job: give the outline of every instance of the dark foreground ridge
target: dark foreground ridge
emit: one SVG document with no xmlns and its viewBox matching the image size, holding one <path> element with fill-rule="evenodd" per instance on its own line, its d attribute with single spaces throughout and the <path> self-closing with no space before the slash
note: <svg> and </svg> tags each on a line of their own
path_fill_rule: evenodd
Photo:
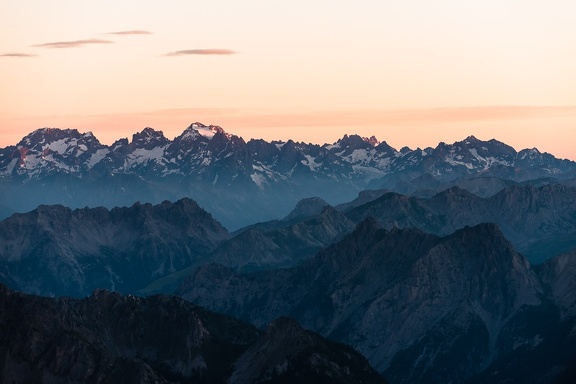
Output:
<svg viewBox="0 0 576 384">
<path fill-rule="evenodd" d="M 100 289 L 85 299 L 55 299 L 22 294 L 0 286 L 0 383 L 44 382 L 49 383 L 328 383 L 385 383 L 384 379 L 375 372 L 364 358 L 350 347 L 325 340 L 315 333 L 303 330 L 296 321 L 285 318 L 272 322 L 264 333 L 252 326 L 229 317 L 210 312 L 174 296 L 153 296 L 146 298 L 124 296 Z"/>
</svg>

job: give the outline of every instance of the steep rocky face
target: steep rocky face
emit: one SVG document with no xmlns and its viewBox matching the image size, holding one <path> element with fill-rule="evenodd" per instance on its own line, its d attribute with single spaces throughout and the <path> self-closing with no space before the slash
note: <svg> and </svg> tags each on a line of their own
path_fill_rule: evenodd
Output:
<svg viewBox="0 0 576 384">
<path fill-rule="evenodd" d="M 246 271 L 295 266 L 318 252 L 354 229 L 354 224 L 342 214 L 330 206 L 319 207 L 315 199 L 312 205 L 314 209 L 303 209 L 301 204 L 294 211 L 298 214 L 287 216 L 285 220 L 259 224 L 241 232 L 233 238 L 223 243 L 214 251 L 209 256 L 210 261 L 238 270 Z"/>
<path fill-rule="evenodd" d="M 574 234 L 576 233 L 576 189 L 565 185 L 551 184 L 538 187 L 529 185 L 508 187 L 490 198 L 481 198 L 465 190 L 453 187 L 430 198 L 411 197 L 394 193 L 388 193 L 372 201 L 348 211 L 347 215 L 351 220 L 358 222 L 369 216 L 374 217 L 385 226 L 412 227 L 440 235 L 446 235 L 467 225 L 474 225 L 484 222 L 496 222 L 507 238 L 534 263 L 540 263 L 548 258 L 565 252 L 576 246 Z"/>
<path fill-rule="evenodd" d="M 160 132 L 148 127 L 132 136 L 132 140 L 120 139 L 110 146 L 103 145 L 90 133 L 82 134 L 72 129 L 45 128 L 34 131 L 16 145 L 0 149 L 0 197 L 11 212 L 22 212 L 30 210 L 41 204 L 61 204 L 72 207 L 129 205 L 136 201 L 156 203 L 188 196 L 197 201 L 232 230 L 252 223 L 282 217 L 301 199 L 310 196 L 318 196 L 332 204 L 351 200 L 362 189 L 387 189 L 399 192 L 428 196 L 453 185 L 461 185 L 485 196 L 495 193 L 502 184 L 548 178 L 558 180 L 575 178 L 576 163 L 559 159 L 535 149 L 519 151 L 495 140 L 482 141 L 472 137 L 452 144 L 440 143 L 436 148 L 396 150 L 373 137 L 363 138 L 357 135 L 347 135 L 333 144 L 318 145 L 295 142 L 253 140 L 246 142 L 240 137 L 226 133 L 221 127 L 195 122 L 171 141 Z M 478 177 L 495 180 L 490 187 L 467 181 Z"/>
<path fill-rule="evenodd" d="M 165 202 L 156 206 L 148 204 L 136 204 L 129 208 L 116 208 L 109 210 L 102 208 L 72 210 L 61 206 L 42 206 L 27 214 L 17 214 L 0 222 L 0 257 L 2 264 L 0 271 L 0 279 L 10 286 L 27 292 L 48 295 L 63 295 L 82 296 L 97 288 L 106 288 L 126 292 L 132 292 L 147 285 L 151 281 L 189 266 L 210 252 L 221 242 L 229 238 L 228 232 L 205 211 L 190 199 L 182 199 L 175 203 Z"/>
<path fill-rule="evenodd" d="M 494 224 L 483 224 L 462 229 L 449 236 L 441 238 L 411 229 L 382 230 L 374 219 L 366 219 L 353 233 L 296 268 L 242 275 L 217 265 L 200 267 L 179 289 L 179 294 L 192 301 L 257 324 L 263 324 L 281 315 L 288 315 L 296 318 L 305 326 L 330 338 L 348 343 L 365 355 L 375 367 L 394 383 L 435 382 L 460 382 L 486 371 L 495 372 L 500 363 L 513 356 L 519 360 L 527 349 L 536 356 L 546 355 L 546 349 L 539 349 L 536 340 L 539 334 L 548 335 L 558 322 L 555 306 L 550 306 L 541 283 L 524 258 L 516 252 Z M 548 313 L 552 320 L 540 323 L 531 320 L 534 313 Z M 576 356 L 567 348 L 562 351 L 561 367 L 566 367 L 564 359 Z M 515 352 L 516 345 L 525 345 L 526 349 Z M 555 362 L 548 361 L 543 369 L 550 369 Z"/>
<path fill-rule="evenodd" d="M 0 284 L 0 382 L 101 383 L 177 383 L 226 383 L 231 376 L 234 382 L 250 383 L 263 382 L 288 382 L 295 378 L 302 382 L 313 382 L 310 378 L 339 383 L 381 383 L 385 382 L 368 364 L 364 358 L 349 347 L 326 341 L 318 335 L 303 330 L 293 321 L 282 319 L 274 322 L 264 334 L 254 327 L 223 315 L 210 312 L 175 297 L 159 296 L 140 298 L 99 290 L 83 300 L 69 298 L 53 299 L 26 295 L 12 291 Z"/>
<path fill-rule="evenodd" d="M 549 289 L 553 301 L 560 309 L 563 318 L 576 317 L 576 249 L 570 253 L 558 256 L 545 262 L 538 270 L 539 275 L 544 283 L 545 287 Z"/>
</svg>

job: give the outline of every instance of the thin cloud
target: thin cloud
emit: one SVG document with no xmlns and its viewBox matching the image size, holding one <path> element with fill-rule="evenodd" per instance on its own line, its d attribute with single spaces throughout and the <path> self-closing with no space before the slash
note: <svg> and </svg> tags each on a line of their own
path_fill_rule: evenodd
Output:
<svg viewBox="0 0 576 384">
<path fill-rule="evenodd" d="M 37 55 L 22 53 L 7 53 L 3 54 L 0 54 L 0 57 L 16 57 L 23 58 L 36 57 Z"/>
<path fill-rule="evenodd" d="M 66 41 L 60 42 L 54 42 L 32 45 L 32 47 L 51 48 L 74 48 L 92 44 L 105 44 L 114 43 L 113 41 L 100 39 L 87 39 L 85 40 Z"/>
<path fill-rule="evenodd" d="M 152 34 L 152 32 L 143 30 L 129 30 L 125 31 L 120 31 L 105 33 L 105 35 L 148 35 Z"/>
<path fill-rule="evenodd" d="M 172 57 L 175 56 L 198 55 L 230 55 L 238 53 L 228 49 L 192 49 L 190 50 L 181 50 L 167 53 L 163 56 L 168 56 Z"/>
</svg>

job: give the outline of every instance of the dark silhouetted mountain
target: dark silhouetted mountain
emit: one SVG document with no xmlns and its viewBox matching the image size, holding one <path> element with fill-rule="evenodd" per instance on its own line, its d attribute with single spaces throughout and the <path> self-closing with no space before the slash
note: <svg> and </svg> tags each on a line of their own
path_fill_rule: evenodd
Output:
<svg viewBox="0 0 576 384">
<path fill-rule="evenodd" d="M 272 323 L 265 332 L 229 317 L 210 312 L 176 297 L 160 296 L 141 298 L 98 290 L 86 299 L 54 299 L 27 295 L 9 290 L 0 284 L 0 376 L 3 383 L 26 383 L 30 382 L 63 383 L 284 383 L 292 382 L 311 383 L 385 383 L 364 358 L 350 347 L 325 340 L 318 335 L 302 329 L 295 321 L 283 318 Z"/>
<path fill-rule="evenodd" d="M 508 184 L 540 179 L 554 182 L 576 178 L 576 162 L 558 159 L 535 149 L 518 151 L 496 140 L 482 141 L 472 136 L 453 144 L 440 143 L 436 148 L 396 150 L 373 137 L 363 138 L 357 135 L 346 135 L 334 144 L 316 145 L 289 141 L 285 142 L 257 140 L 246 142 L 240 137 L 226 133 L 221 127 L 194 123 L 173 140 L 166 139 L 162 132 L 149 128 L 133 135 L 132 140 L 120 139 L 109 146 L 103 145 L 90 133 L 82 134 L 72 129 L 42 128 L 29 134 L 16 145 L 0 149 L 0 198 L 7 213 L 29 211 L 41 204 L 60 204 L 74 208 L 88 206 L 125 206 L 137 201 L 155 203 L 187 197 L 194 199 L 228 227 L 234 230 L 253 223 L 285 216 L 298 201 L 308 196 L 318 196 L 333 205 L 351 200 L 363 189 L 383 189 L 422 196 L 430 196 L 451 186 L 458 185 L 486 197 Z M 466 181 L 482 177 L 480 182 Z"/>
<path fill-rule="evenodd" d="M 104 208 L 88 208 L 72 210 L 61 206 L 41 206 L 27 214 L 16 214 L 0 222 L 0 280 L 11 287 L 30 293 L 37 293 L 45 295 L 61 295 L 84 296 L 96 288 L 106 288 L 124 292 L 131 292 L 144 287 L 152 281 L 198 262 L 221 242 L 229 238 L 228 232 L 205 211 L 190 199 L 182 199 L 175 203 L 165 202 L 155 206 L 148 204 L 135 204 L 128 208 L 115 208 L 111 210 Z"/>
<path fill-rule="evenodd" d="M 282 316 L 268 326 L 263 336 L 242 355 L 235 363 L 235 371 L 229 379 L 229 383 L 317 383 L 382 383 L 386 382 L 370 366 L 364 357 L 348 346 L 332 342 L 324 339 L 318 334 L 302 329 L 296 321 Z"/>
<path fill-rule="evenodd" d="M 178 293 L 191 301 L 259 325 L 283 315 L 294 317 L 305 326 L 329 338 L 348 343 L 365 355 L 374 366 L 394 383 L 418 383 L 463 382 L 488 372 L 486 382 L 503 382 L 514 379 L 517 372 L 505 371 L 495 381 L 489 378 L 504 361 L 522 361 L 523 356 L 542 358 L 549 352 L 548 347 L 563 337 L 562 347 L 554 358 L 540 359 L 542 364 L 524 367 L 521 376 L 533 374 L 535 378 L 547 374 L 548 381 L 568 366 L 567 360 L 576 358 L 575 337 L 571 330 L 575 323 L 573 318 L 560 320 L 558 307 L 550 303 L 540 280 L 523 257 L 517 253 L 494 224 L 484 224 L 459 230 L 446 237 L 439 237 L 412 229 L 382 229 L 374 219 L 369 218 L 358 225 L 354 232 L 296 268 L 241 274 L 215 264 L 202 266 L 181 285 Z M 546 339 L 539 348 L 539 336 Z"/>
<path fill-rule="evenodd" d="M 388 193 L 372 201 L 348 211 L 347 215 L 353 222 L 359 222 L 367 217 L 373 217 L 386 227 L 394 226 L 419 228 L 425 231 L 439 235 L 447 235 L 467 225 L 471 226 L 484 222 L 496 222 L 502 231 L 518 250 L 525 254 L 532 263 L 540 263 L 553 256 L 564 253 L 576 246 L 576 188 L 555 184 L 538 187 L 530 185 L 508 187 L 490 198 L 481 198 L 463 189 L 453 187 L 430 198 L 418 198 L 392 193 Z"/>
</svg>

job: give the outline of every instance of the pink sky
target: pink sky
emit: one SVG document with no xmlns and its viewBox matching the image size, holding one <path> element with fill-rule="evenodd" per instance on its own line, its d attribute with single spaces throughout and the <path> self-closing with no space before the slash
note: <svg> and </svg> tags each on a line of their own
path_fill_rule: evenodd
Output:
<svg viewBox="0 0 576 384">
<path fill-rule="evenodd" d="M 558 156 L 576 160 L 576 80 L 575 25 L 576 3 L 568 0 L 535 1 L 497 0 L 473 1 L 452 0 L 395 2 L 368 0 L 358 2 L 328 1 L 276 3 L 253 0 L 238 2 L 219 0 L 200 3 L 181 1 L 160 2 L 151 0 L 85 1 L 2 0 L 0 10 L 0 147 L 12 144 L 39 127 L 75 128 L 92 132 L 106 144 L 151 126 L 173 139 L 194 121 L 223 126 L 226 131 L 246 138 L 287 139 L 318 143 L 333 142 L 345 134 L 374 135 L 397 148 L 435 146 L 441 141 L 452 142 L 472 134 L 482 139 L 496 138 L 519 149 L 535 147 Z"/>
</svg>

